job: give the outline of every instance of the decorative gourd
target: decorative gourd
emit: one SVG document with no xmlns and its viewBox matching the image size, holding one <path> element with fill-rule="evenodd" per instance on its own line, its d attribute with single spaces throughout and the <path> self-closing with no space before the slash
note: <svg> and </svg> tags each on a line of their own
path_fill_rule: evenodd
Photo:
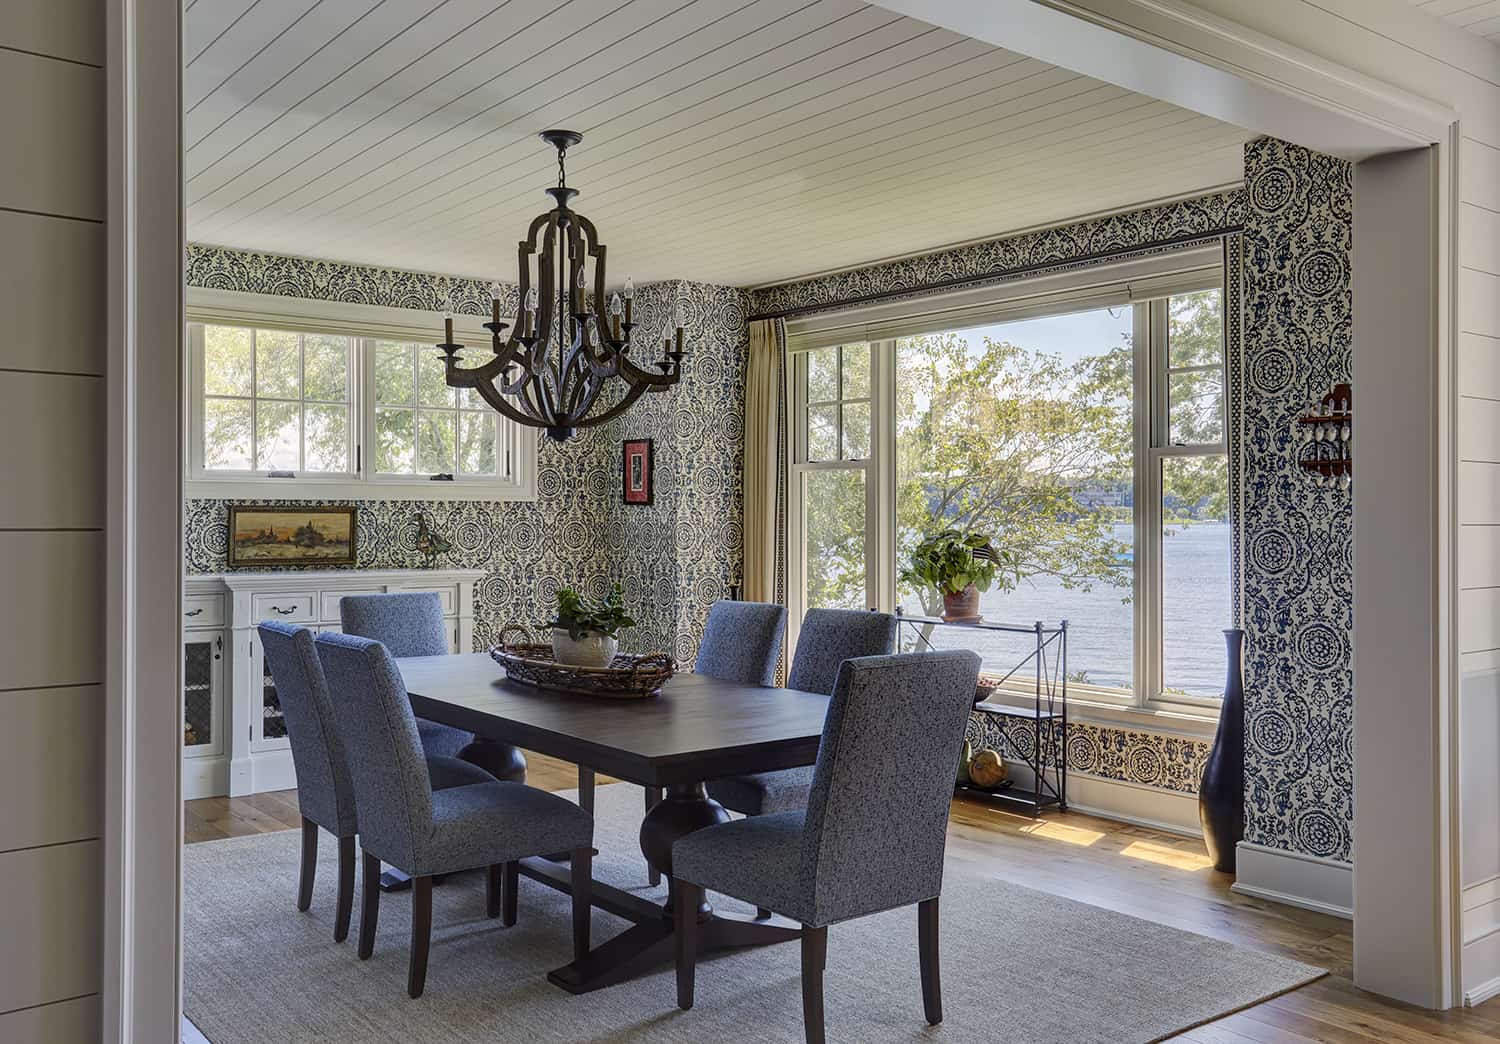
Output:
<svg viewBox="0 0 1500 1044">
<path fill-rule="evenodd" d="M 981 788 L 990 789 L 997 787 L 1007 779 L 1007 772 L 1005 764 L 999 753 L 992 749 L 986 749 L 973 754 L 968 766 L 968 772 L 973 784 Z"/>
</svg>

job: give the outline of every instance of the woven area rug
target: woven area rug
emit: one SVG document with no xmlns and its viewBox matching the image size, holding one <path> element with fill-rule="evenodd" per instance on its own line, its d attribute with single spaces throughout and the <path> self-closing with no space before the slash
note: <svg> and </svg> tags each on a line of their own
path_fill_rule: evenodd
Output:
<svg viewBox="0 0 1500 1044">
<path fill-rule="evenodd" d="M 383 895 L 375 955 L 363 963 L 356 958 L 358 900 L 349 941 L 333 943 L 336 845 L 324 835 L 313 907 L 305 914 L 294 910 L 299 831 L 187 845 L 184 854 L 184 982 L 186 1014 L 214 1044 L 288 1042 L 559 1042 L 802 1042 L 798 946 L 793 943 L 712 956 L 699 963 L 695 1009 L 677 1011 L 671 969 L 584 996 L 571 996 L 546 982 L 545 972 L 570 960 L 568 898 L 522 878 L 518 925 L 506 930 L 484 916 L 482 873 L 460 874 L 434 889 L 434 932 L 425 995 L 414 1002 L 405 996 L 410 893 Z M 950 859 L 942 900 L 942 975 L 945 1023 L 930 1029 L 922 1018 L 914 907 L 833 926 L 829 933 L 826 992 L 828 1038 L 833 1041 L 1025 1041 L 1029 1044 L 1126 1044 L 1153 1041 L 1318 978 L 1321 969 L 990 878 L 971 863 Z M 636 841 L 642 801 L 639 787 L 612 784 L 598 790 L 595 876 L 646 894 L 645 869 Z M 593 928 L 596 945 L 626 926 L 613 916 L 596 911 Z"/>
</svg>

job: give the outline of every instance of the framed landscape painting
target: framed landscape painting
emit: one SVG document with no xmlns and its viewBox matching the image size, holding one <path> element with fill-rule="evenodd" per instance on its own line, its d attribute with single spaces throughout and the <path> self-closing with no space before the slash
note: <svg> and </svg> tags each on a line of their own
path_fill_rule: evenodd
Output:
<svg viewBox="0 0 1500 1044">
<path fill-rule="evenodd" d="M 653 502 L 652 473 L 652 460 L 653 442 L 650 438 L 623 441 L 623 486 L 622 499 L 624 503 L 648 505 Z"/>
<path fill-rule="evenodd" d="M 266 507 L 251 505 L 230 505 L 228 524 L 228 563 L 231 568 L 316 565 L 330 566 L 355 564 L 357 530 L 354 506 L 303 506 Z"/>
</svg>

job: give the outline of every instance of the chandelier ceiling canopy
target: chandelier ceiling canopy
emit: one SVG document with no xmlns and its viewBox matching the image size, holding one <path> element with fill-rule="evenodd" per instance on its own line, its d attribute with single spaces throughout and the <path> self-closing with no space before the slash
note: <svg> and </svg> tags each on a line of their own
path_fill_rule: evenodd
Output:
<svg viewBox="0 0 1500 1044">
<path fill-rule="evenodd" d="M 492 284 L 492 320 L 483 325 L 491 332 L 493 357 L 474 367 L 461 367 L 463 345 L 454 342 L 452 308 L 446 315 L 444 342 L 436 346 L 445 353 L 446 383 L 454 388 L 472 388 L 495 410 L 518 423 L 542 428 L 556 441 L 566 441 L 579 428 L 601 424 L 624 413 L 643 393 L 662 391 L 679 382 L 684 351 L 684 318 L 680 303 L 671 322 L 675 329 L 663 335 L 661 359 L 638 365 L 633 357 L 634 287 L 630 280 L 605 303 L 606 251 L 592 222 L 568 205 L 578 192 L 566 184 L 565 158 L 568 148 L 582 141 L 581 133 L 550 129 L 539 136 L 558 151 L 558 183 L 546 189 L 556 205 L 533 220 L 517 251 L 521 308 L 514 327 L 501 320 L 501 284 Z"/>
</svg>

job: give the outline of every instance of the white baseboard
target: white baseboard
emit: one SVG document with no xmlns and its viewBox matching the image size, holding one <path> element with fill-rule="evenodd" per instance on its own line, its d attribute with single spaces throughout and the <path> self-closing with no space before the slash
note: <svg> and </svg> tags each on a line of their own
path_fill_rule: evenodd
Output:
<svg viewBox="0 0 1500 1044">
<path fill-rule="evenodd" d="M 1464 1005 L 1474 1006 L 1500 995 L 1500 876 L 1470 885 L 1464 889 L 1462 896 L 1463 914 L 1462 926 L 1463 938 L 1461 971 Z"/>
<path fill-rule="evenodd" d="M 182 769 L 182 793 L 184 800 L 227 795 L 229 791 L 229 758 L 222 757 L 184 757 Z"/>
<path fill-rule="evenodd" d="M 228 793 L 233 796 L 242 796 L 257 793 L 296 788 L 296 777 L 290 749 L 256 752 L 245 758 L 233 760 L 230 765 Z"/>
<path fill-rule="evenodd" d="M 1196 795 L 1071 772 L 1068 777 L 1068 806 L 1070 810 L 1189 837 L 1200 837 Z M 1025 765 L 1006 761 L 1007 770 L 1018 786 L 1029 787 L 1034 785 L 1033 773 Z"/>
<path fill-rule="evenodd" d="M 1281 850 L 1241 840 L 1237 847 L 1237 879 L 1230 889 L 1238 893 L 1352 920 L 1353 868 L 1351 863 Z"/>
<path fill-rule="evenodd" d="M 1500 995 L 1500 977 L 1495 977 L 1473 988 L 1464 991 L 1463 1002 L 1466 1007 L 1475 1007 L 1495 997 Z"/>
</svg>

